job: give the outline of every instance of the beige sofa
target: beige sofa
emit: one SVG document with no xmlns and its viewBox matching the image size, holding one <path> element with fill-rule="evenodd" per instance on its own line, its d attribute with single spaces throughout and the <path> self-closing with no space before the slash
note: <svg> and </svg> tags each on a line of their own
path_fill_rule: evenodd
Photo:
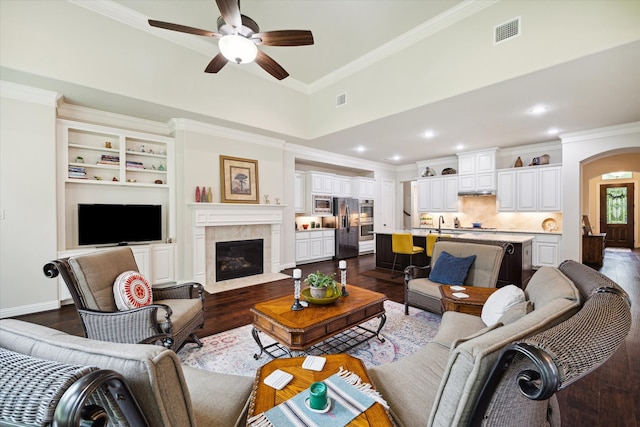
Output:
<svg viewBox="0 0 640 427">
<path fill-rule="evenodd" d="M 504 316 L 496 325 L 487 327 L 479 317 L 456 312 L 444 312 L 438 333 L 434 340 L 412 355 L 393 363 L 371 368 L 370 373 L 374 383 L 390 405 L 390 410 L 398 425 L 403 427 L 426 426 L 449 426 L 468 425 L 471 420 L 474 405 L 502 349 L 511 343 L 534 335 L 566 320 L 575 314 L 581 307 L 581 299 L 586 299 L 588 295 L 581 297 L 578 287 L 558 268 L 543 267 L 534 274 L 525 291 L 526 297 L 531 303 L 533 310 L 527 314 Z M 580 270 L 589 268 L 568 260 L 562 268 Z M 528 425 L 540 425 L 548 420 L 528 420 Z M 558 421 L 559 411 L 551 411 L 552 420 Z M 581 288 L 588 288 L 591 284 L 584 279 Z M 555 399 L 543 402 L 545 407 L 554 403 Z"/>
<path fill-rule="evenodd" d="M 71 335 L 43 326 L 11 319 L 1 319 L 0 324 L 0 347 L 16 352 L 61 363 L 91 366 L 115 371 L 125 378 L 150 426 L 227 426 L 244 425 L 248 400 L 253 384 L 254 378 L 216 373 L 181 365 L 176 353 L 161 346 L 141 344 L 127 344 L 99 341 Z"/>
<path fill-rule="evenodd" d="M 409 266 L 405 269 L 405 313 L 408 313 L 408 307 L 411 306 L 427 310 L 438 314 L 442 313 L 441 296 L 439 288 L 441 284 L 433 282 L 426 277 L 442 253 L 446 252 L 455 257 L 467 257 L 473 255 L 477 256 L 469 269 L 463 284 L 465 286 L 474 286 L 495 288 L 496 286 L 505 249 L 499 245 L 491 245 L 450 241 L 437 241 L 434 246 L 430 265 L 425 267 Z"/>
</svg>

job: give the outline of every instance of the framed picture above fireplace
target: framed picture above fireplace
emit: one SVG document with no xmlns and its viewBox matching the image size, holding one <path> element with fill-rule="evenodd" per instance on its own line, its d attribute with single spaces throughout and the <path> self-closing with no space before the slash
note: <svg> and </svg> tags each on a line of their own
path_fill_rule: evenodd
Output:
<svg viewBox="0 0 640 427">
<path fill-rule="evenodd" d="M 258 164 L 257 160 L 253 160 L 226 156 L 220 155 L 220 162 L 221 190 L 221 201 L 224 203 L 259 203 L 258 184 Z"/>
</svg>

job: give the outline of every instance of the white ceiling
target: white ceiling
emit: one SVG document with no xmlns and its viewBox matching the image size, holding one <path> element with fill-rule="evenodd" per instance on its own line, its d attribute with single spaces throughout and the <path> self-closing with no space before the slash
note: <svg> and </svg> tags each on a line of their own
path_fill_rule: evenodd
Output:
<svg viewBox="0 0 640 427">
<path fill-rule="evenodd" d="M 363 159 L 395 165 L 411 164 L 421 160 L 454 155 L 459 144 L 470 150 L 497 146 L 505 147 L 559 140 L 545 132 L 553 127 L 564 133 L 632 122 L 640 119 L 640 42 L 634 42 L 439 101 L 427 105 L 310 140 L 264 132 L 296 143 Z M 470 6 L 469 2 L 421 0 L 338 0 L 241 0 L 241 12 L 258 22 L 262 31 L 289 29 L 307 29 L 313 32 L 315 45 L 300 47 L 261 47 L 291 74 L 279 85 L 309 93 L 336 79 L 344 70 L 366 63 L 367 58 L 391 52 L 419 29 Z M 114 2 L 88 2 L 83 5 L 99 14 L 129 14 L 216 31 L 217 8 L 214 0 L 180 1 L 118 0 Z M 174 116 L 170 108 L 151 108 L 143 103 L 130 102 L 120 112 L 153 120 L 165 121 Z M 189 42 L 208 43 L 212 57 L 217 51 L 216 40 L 162 30 L 153 33 L 189 48 Z M 539 103 L 549 107 L 545 115 L 533 117 L 528 110 Z M 274 79 L 253 63 L 247 69 L 258 78 Z M 88 104 L 81 93 L 69 88 L 69 98 Z M 216 77 L 240 71 L 231 68 L 240 66 L 229 63 Z M 434 130 L 435 138 L 425 139 L 421 135 L 427 127 Z M 201 74 L 209 61 L 203 56 L 202 68 L 191 71 Z M 494 2 L 474 2 L 477 8 L 489 6 Z M 361 153 L 354 152 L 354 147 L 361 144 L 367 149 Z"/>
</svg>

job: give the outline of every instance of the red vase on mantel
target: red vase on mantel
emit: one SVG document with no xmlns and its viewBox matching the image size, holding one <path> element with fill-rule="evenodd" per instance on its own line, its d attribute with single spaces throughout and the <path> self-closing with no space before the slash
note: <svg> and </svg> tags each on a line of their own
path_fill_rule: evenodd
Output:
<svg viewBox="0 0 640 427">
<path fill-rule="evenodd" d="M 202 188 L 201 195 L 201 202 L 206 203 L 208 199 L 207 198 L 207 194 L 206 187 L 203 186 Z"/>
<path fill-rule="evenodd" d="M 196 203 L 199 203 L 201 200 L 201 195 L 200 188 L 198 187 L 196 187 L 195 197 Z"/>
</svg>

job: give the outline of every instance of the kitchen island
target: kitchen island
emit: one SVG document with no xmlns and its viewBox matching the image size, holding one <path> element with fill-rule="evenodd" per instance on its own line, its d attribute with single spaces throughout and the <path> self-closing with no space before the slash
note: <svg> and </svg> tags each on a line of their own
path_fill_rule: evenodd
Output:
<svg viewBox="0 0 640 427">
<path fill-rule="evenodd" d="M 532 244 L 534 239 L 534 235 L 487 232 L 464 232 L 460 234 L 447 234 L 447 230 L 443 230 L 441 239 L 449 239 L 473 243 L 501 245 L 505 247 L 505 253 L 498 278 L 498 287 L 513 284 L 524 289 L 532 275 Z M 392 269 L 394 255 L 391 249 L 391 232 L 376 232 L 376 268 Z M 423 229 L 414 229 L 410 231 L 413 237 L 414 245 L 426 248 L 426 235 L 433 234 L 433 230 Z M 409 265 L 409 256 L 399 254 L 397 258 L 396 270 L 401 271 Z M 424 266 L 430 262 L 425 253 L 413 255 L 413 265 Z M 397 232 L 409 232 L 406 230 Z"/>
</svg>

